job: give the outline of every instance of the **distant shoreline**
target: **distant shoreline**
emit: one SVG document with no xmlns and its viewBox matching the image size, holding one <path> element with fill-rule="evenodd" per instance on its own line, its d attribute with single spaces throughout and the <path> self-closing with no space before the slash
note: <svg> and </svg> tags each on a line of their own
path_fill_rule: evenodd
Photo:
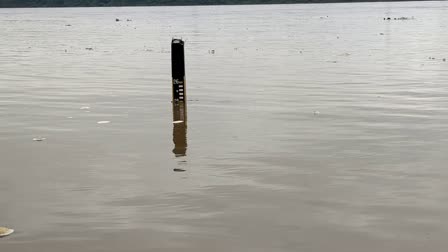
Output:
<svg viewBox="0 0 448 252">
<path fill-rule="evenodd" d="M 294 0 L 242 0 L 244 1 L 228 0 L 154 0 L 146 3 L 145 0 L 124 0 L 125 4 L 114 4 L 113 0 L 108 3 L 104 4 L 104 2 L 100 3 L 99 0 L 95 0 L 88 4 L 83 4 L 84 0 L 66 0 L 66 2 L 71 2 L 71 4 L 63 3 L 65 4 L 56 4 L 61 1 L 55 0 L 51 0 L 34 2 L 38 0 L 7 0 L 0 2 L 0 8 L 56 8 L 89 7 L 123 7 L 168 6 L 204 6 L 227 5 L 259 5 L 282 4 L 308 4 L 331 3 L 351 3 L 374 2 L 398 2 L 435 1 L 433 0 Z"/>
</svg>

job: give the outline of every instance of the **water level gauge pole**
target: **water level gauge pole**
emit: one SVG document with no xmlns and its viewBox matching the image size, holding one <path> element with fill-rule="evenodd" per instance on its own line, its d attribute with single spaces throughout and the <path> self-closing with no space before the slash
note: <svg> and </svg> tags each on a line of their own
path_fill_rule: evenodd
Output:
<svg viewBox="0 0 448 252">
<path fill-rule="evenodd" d="M 176 39 L 172 38 L 171 49 L 172 73 L 172 99 L 173 103 L 185 102 L 186 98 L 185 73 L 185 69 L 184 46 L 184 41 L 180 39 Z"/>
<path fill-rule="evenodd" d="M 173 141 L 175 146 L 173 152 L 177 158 L 186 156 L 187 144 L 187 111 L 186 88 L 185 74 L 184 43 L 181 39 L 172 39 L 171 47 L 172 73 L 172 95 L 173 117 Z"/>
</svg>

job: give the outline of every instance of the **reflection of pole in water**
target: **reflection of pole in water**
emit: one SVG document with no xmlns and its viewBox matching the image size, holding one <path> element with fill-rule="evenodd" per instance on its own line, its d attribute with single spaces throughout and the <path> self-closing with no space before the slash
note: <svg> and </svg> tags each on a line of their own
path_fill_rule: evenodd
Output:
<svg viewBox="0 0 448 252">
<path fill-rule="evenodd" d="M 187 130 L 187 115 L 186 92 L 185 69 L 184 44 L 184 41 L 180 39 L 172 39 L 171 47 L 172 79 L 172 93 L 173 115 L 173 141 L 175 146 L 173 152 L 176 157 L 186 156 L 187 142 L 186 134 Z"/>
<path fill-rule="evenodd" d="M 186 103 L 182 102 L 177 103 L 173 103 L 173 137 L 174 147 L 173 152 L 176 157 L 186 156 L 187 144 L 187 108 Z"/>
</svg>

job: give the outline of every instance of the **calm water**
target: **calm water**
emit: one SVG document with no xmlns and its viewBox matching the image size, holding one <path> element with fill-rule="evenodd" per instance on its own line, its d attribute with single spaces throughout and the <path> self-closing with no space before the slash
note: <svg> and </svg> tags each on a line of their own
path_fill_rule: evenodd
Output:
<svg viewBox="0 0 448 252">
<path fill-rule="evenodd" d="M 247 6 L 103 8 L 31 9 L 0 9 L 0 225 L 17 229 L 15 234 L 0 241 L 0 251 L 257 251 L 446 251 L 448 230 L 448 2 L 403 2 L 389 3 Z M 186 39 L 188 114 L 187 129 L 172 124 L 170 42 L 173 36 Z M 32 140 L 39 137 L 47 138 L 40 142 Z M 411 20 L 392 20 L 407 16 Z"/>
</svg>

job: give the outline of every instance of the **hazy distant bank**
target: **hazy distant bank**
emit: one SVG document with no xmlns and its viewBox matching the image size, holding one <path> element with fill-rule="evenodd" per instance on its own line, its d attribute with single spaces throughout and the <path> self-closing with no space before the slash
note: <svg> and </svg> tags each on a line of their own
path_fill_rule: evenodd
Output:
<svg viewBox="0 0 448 252">
<path fill-rule="evenodd" d="M 195 5 L 228 5 L 263 4 L 282 4 L 305 3 L 332 3 L 355 2 L 392 2 L 405 1 L 403 0 L 357 0 L 2 0 L 0 3 L 0 8 L 50 7 L 91 7 L 124 6 L 172 6 Z M 413 1 L 426 1 L 424 0 L 410 0 Z"/>
</svg>

